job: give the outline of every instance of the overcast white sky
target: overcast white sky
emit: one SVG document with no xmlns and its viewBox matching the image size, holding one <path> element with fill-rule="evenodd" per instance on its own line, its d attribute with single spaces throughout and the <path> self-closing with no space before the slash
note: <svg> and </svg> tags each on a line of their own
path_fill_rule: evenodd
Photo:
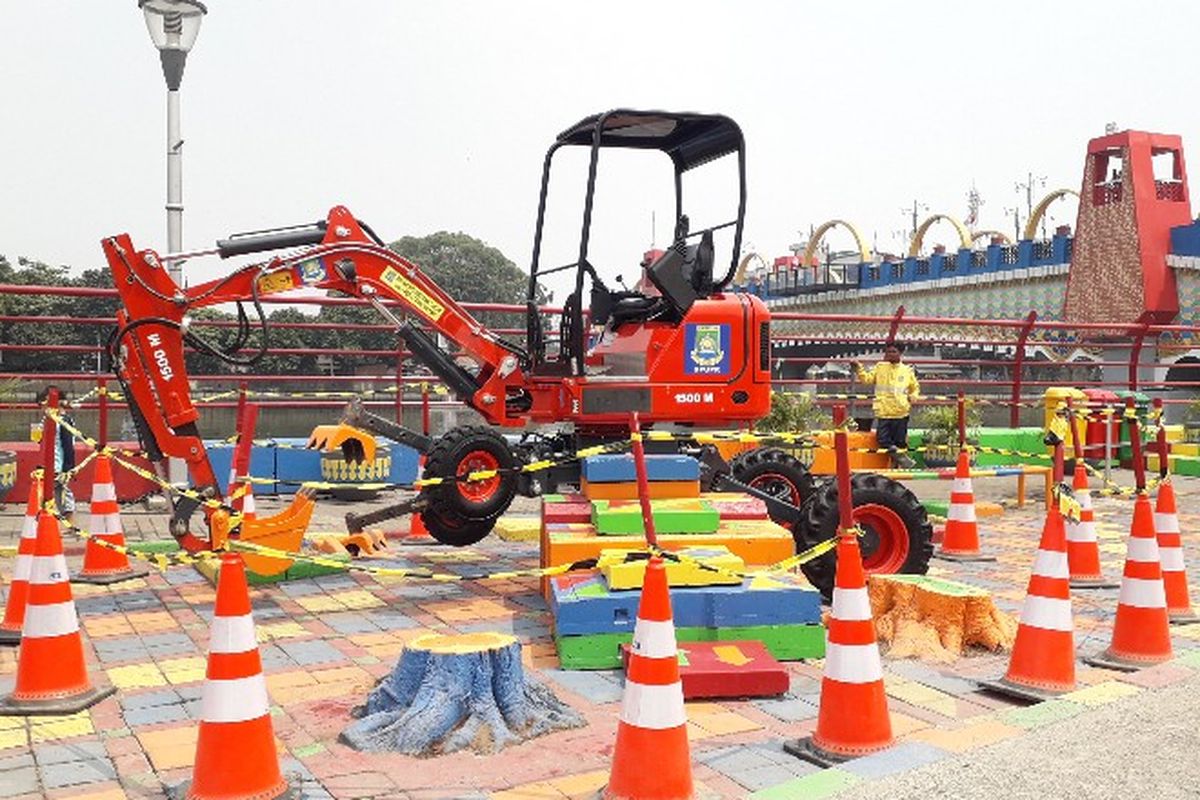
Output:
<svg viewBox="0 0 1200 800">
<path fill-rule="evenodd" d="M 896 233 L 908 226 L 900 208 L 918 200 L 933 210 L 966 216 L 966 192 L 973 182 L 985 199 L 980 226 L 1013 230 L 1003 210 L 1025 201 L 1013 191 L 1030 169 L 1050 187 L 1079 187 L 1085 143 L 1107 124 L 1183 134 L 1186 148 L 1200 129 L 1195 32 L 1200 26 L 1200 4 L 1193 2 L 1001 2 L 520 2 L 208 0 L 208 14 L 187 67 L 183 88 L 185 245 L 199 248 L 230 232 L 314 220 L 342 202 L 386 238 L 458 229 L 490 242 L 527 270 L 543 153 L 557 131 L 592 112 L 619 106 L 724 112 L 741 122 L 748 143 L 749 189 L 747 240 L 766 256 L 783 255 L 802 230 L 835 216 L 853 221 L 883 249 L 899 249 Z M 101 265 L 99 238 L 127 230 L 137 244 L 165 251 L 165 89 L 157 58 L 134 0 L 1 1 L 0 106 L 0 253 L 81 267 Z M 641 251 L 650 244 L 650 211 L 657 207 L 660 244 L 668 227 L 667 172 L 642 161 L 611 173 L 613 206 L 597 220 L 606 239 L 594 259 L 604 273 L 632 276 Z M 223 273 L 230 266 L 211 261 L 190 264 L 193 281 Z M 573 211 L 556 243 L 577 238 Z M 1060 209 L 1060 220 L 1074 223 L 1074 207 Z M 830 243 L 847 248 L 850 238 L 838 232 Z"/>
</svg>

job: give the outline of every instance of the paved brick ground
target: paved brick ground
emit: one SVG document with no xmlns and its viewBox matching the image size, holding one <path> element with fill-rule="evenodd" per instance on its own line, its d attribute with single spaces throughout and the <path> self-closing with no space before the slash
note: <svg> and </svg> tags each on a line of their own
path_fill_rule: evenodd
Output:
<svg viewBox="0 0 1200 800">
<path fill-rule="evenodd" d="M 559 671 L 550 638 L 550 618 L 533 579 L 437 584 L 345 574 L 251 590 L 283 767 L 303 776 L 305 798 L 436 797 L 554 798 L 591 796 L 606 778 L 620 700 L 620 673 Z M 112 588 L 74 587 L 93 676 L 117 686 L 118 694 L 86 712 L 66 718 L 0 718 L 0 796 L 101 799 L 157 797 L 190 774 L 214 589 L 191 568 L 176 568 Z M 782 699 L 687 704 L 696 775 L 704 797 L 814 798 L 1016 737 L 1057 720 L 1084 714 L 1115 700 L 1179 682 L 1200 669 L 1200 625 L 1173 629 L 1177 661 L 1130 675 L 1079 666 L 1080 691 L 1056 701 L 1026 708 L 978 692 L 972 678 L 1002 675 L 1006 657 L 980 654 L 946 667 L 885 659 L 887 688 L 898 747 L 824 771 L 782 754 L 782 742 L 812 732 L 819 700 L 820 662 L 790 664 L 791 689 Z M 527 666 L 588 719 L 588 727 L 535 740 L 490 758 L 458 753 L 433 761 L 355 752 L 335 741 L 351 708 L 394 663 L 405 642 L 426 631 L 508 630 L 522 639 Z M 990 588 L 1002 609 L 1018 611 L 1041 527 L 1040 509 L 1030 507 L 982 522 L 984 546 L 1000 560 L 983 564 L 935 563 L 933 573 Z M 468 574 L 485 569 L 534 567 L 537 561 L 536 543 L 506 543 L 493 537 L 471 549 L 401 546 L 397 563 Z M 1075 595 L 1077 643 L 1081 657 L 1106 647 L 1117 590 Z M 1097 503 L 1105 573 L 1120 574 L 1130 502 L 1104 498 Z M 164 520 L 131 507 L 124 517 L 131 539 L 165 538 Z M 1185 533 L 1197 530 L 1200 480 L 1177 479 Z M 21 520 L 17 505 L 0 512 L 0 546 L 14 544 Z M 347 506 L 322 502 L 314 528 L 336 530 Z M 0 649 L 0 692 L 12 686 L 16 652 Z M 1200 564 L 1195 537 L 1185 536 L 1188 564 Z M 981 497 L 994 497 L 1012 489 L 979 482 Z M 0 576 L 10 577 L 12 560 L 0 558 Z M 945 486 L 924 485 L 921 494 L 944 493 Z M 264 498 L 259 507 L 266 514 L 278 503 Z M 71 542 L 73 567 L 82 550 Z"/>
</svg>

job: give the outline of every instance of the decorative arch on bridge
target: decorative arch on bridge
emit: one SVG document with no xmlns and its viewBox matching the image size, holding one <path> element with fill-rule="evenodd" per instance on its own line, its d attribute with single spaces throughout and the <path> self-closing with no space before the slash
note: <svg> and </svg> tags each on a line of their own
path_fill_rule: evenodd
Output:
<svg viewBox="0 0 1200 800">
<path fill-rule="evenodd" d="M 1036 234 L 1038 225 L 1051 204 L 1056 200 L 1072 194 L 1077 200 L 1079 196 L 1077 191 L 1067 188 L 1055 190 L 1042 199 L 1034 208 L 1027 222 L 1022 235 L 1022 240 L 1031 240 Z"/>
<path fill-rule="evenodd" d="M 739 263 L 732 281 L 732 285 L 745 285 L 746 273 L 749 266 L 752 261 L 757 260 L 764 270 L 769 271 L 771 265 L 762 256 L 755 252 L 751 252 L 744 256 Z"/>
<path fill-rule="evenodd" d="M 959 235 L 961 247 L 967 249 L 971 247 L 972 241 L 971 234 L 962 222 L 949 215 L 943 214 L 934 214 L 922 222 L 915 232 L 911 242 L 908 255 L 915 258 L 919 256 L 924 237 L 928 229 L 935 223 L 940 220 L 946 221 L 953 225 Z"/>
<path fill-rule="evenodd" d="M 972 244 L 982 239 L 986 239 L 990 243 L 991 239 L 998 238 L 1002 240 L 1004 244 L 1011 244 L 1011 238 L 1001 231 L 995 230 L 983 230 L 977 232 L 972 235 L 971 240 Z"/>
<path fill-rule="evenodd" d="M 862 264 L 871 261 L 871 256 L 863 238 L 857 229 L 849 222 L 839 219 L 832 219 L 819 226 L 811 236 L 803 255 L 802 264 L 806 266 L 811 265 L 813 257 L 826 232 L 835 227 L 840 226 L 849 231 L 854 238 L 858 248 Z"/>
</svg>

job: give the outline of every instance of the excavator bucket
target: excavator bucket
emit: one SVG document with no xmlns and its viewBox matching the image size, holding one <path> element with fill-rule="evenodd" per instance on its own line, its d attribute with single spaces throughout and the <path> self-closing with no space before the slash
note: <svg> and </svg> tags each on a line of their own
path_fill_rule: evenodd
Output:
<svg viewBox="0 0 1200 800">
<path fill-rule="evenodd" d="M 341 447 L 344 459 L 349 463 L 373 463 L 375 459 L 376 443 L 374 437 L 369 433 L 344 423 L 331 425 L 323 425 L 315 427 L 309 439 L 306 448 L 331 452 Z"/>
<path fill-rule="evenodd" d="M 312 492 L 303 488 L 295 496 L 289 506 L 274 516 L 242 520 L 238 541 L 288 552 L 299 552 L 315 505 Z M 260 575 L 270 576 L 282 573 L 294 563 L 292 559 L 270 556 L 243 550 L 242 555 L 247 568 Z"/>
</svg>

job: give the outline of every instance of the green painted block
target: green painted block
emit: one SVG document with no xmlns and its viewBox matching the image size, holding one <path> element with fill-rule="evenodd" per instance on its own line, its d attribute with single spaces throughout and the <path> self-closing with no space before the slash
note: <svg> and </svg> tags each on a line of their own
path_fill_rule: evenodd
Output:
<svg viewBox="0 0 1200 800">
<path fill-rule="evenodd" d="M 1027 729 L 1037 728 L 1055 722 L 1073 717 L 1087 710 L 1085 705 L 1061 699 L 1054 699 L 1033 705 L 1005 712 L 1001 717 L 1001 721 L 1008 724 Z"/>
<path fill-rule="evenodd" d="M 1186 476 L 1200 476 L 1200 457 L 1192 456 L 1178 456 L 1174 458 L 1174 473 Z"/>
<path fill-rule="evenodd" d="M 246 570 L 247 583 L 251 586 L 258 586 L 316 577 L 332 574 L 339 574 L 345 572 L 341 568 L 297 561 L 290 568 L 279 574 L 267 576 L 256 573 L 249 569 Z M 214 560 L 201 562 L 195 566 L 198 572 L 215 585 L 220 571 L 219 562 Z M 350 559 L 348 555 L 335 554 L 331 555 L 323 555 L 322 558 L 348 563 Z"/>
<path fill-rule="evenodd" d="M 921 502 L 928 514 L 944 517 L 948 516 L 949 504 L 947 501 L 932 500 L 925 500 Z"/>
<path fill-rule="evenodd" d="M 986 597 L 990 594 L 985 590 L 968 584 L 926 575 L 900 574 L 892 574 L 890 575 L 878 575 L 872 576 L 872 580 L 885 580 L 921 586 L 935 593 L 949 596 L 962 597 Z"/>
<path fill-rule="evenodd" d="M 131 551 L 156 554 L 181 552 L 181 549 L 176 541 L 172 540 L 162 540 L 158 541 L 149 541 L 128 543 L 126 548 Z"/>
<path fill-rule="evenodd" d="M 836 795 L 845 789 L 858 783 L 861 779 L 853 773 L 836 767 L 822 770 L 760 790 L 749 796 L 755 800 L 796 800 L 800 798 L 807 800 L 818 800 Z"/>
<path fill-rule="evenodd" d="M 1002 455 L 993 453 L 977 453 L 975 462 L 977 467 L 1002 466 L 1011 466 L 1021 464 L 1041 464 L 1050 462 L 1034 457 L 1048 452 L 1043 442 L 1044 432 L 1041 428 L 1033 427 L 1013 428 L 982 428 L 979 433 L 979 444 L 985 447 L 1005 449 L 1031 455 L 1025 456 Z"/>
<path fill-rule="evenodd" d="M 696 498 L 652 500 L 651 505 L 656 534 L 712 534 L 718 531 L 720 524 L 720 513 L 706 500 Z M 598 535 L 620 535 L 643 534 L 644 528 L 640 503 L 636 501 L 622 501 L 594 500 L 592 504 L 592 520 Z"/>
<path fill-rule="evenodd" d="M 683 642 L 704 641 L 761 641 L 773 656 L 779 660 L 795 660 L 825 657 L 825 628 L 821 625 L 780 625 L 776 626 L 752 626 L 717 629 L 693 627 L 675 629 L 677 641 Z M 575 636 L 554 636 L 561 669 L 583 670 L 620 668 L 621 664 L 620 646 L 631 641 L 633 634 L 629 633 L 612 633 Z"/>
</svg>

